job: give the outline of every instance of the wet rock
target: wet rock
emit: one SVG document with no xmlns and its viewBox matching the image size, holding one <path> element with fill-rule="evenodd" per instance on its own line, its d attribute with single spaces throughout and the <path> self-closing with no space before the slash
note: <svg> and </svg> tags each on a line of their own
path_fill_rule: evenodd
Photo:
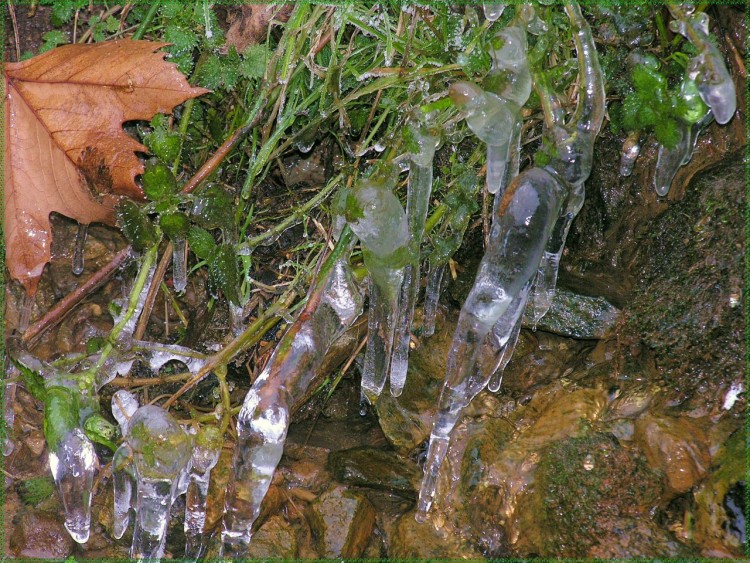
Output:
<svg viewBox="0 0 750 563">
<path fill-rule="evenodd" d="M 329 450 L 322 448 L 317 448 L 313 446 L 287 443 L 285 447 L 284 455 L 279 466 L 279 470 L 283 475 L 286 482 L 290 487 L 304 489 L 319 494 L 331 480 L 331 476 L 326 466 Z"/>
<path fill-rule="evenodd" d="M 20 517 L 20 521 L 14 530 L 10 540 L 10 546 L 17 556 L 22 557 L 44 559 L 53 559 L 65 558 L 73 552 L 74 542 L 64 527 L 62 520 L 58 515 L 42 512 L 28 512 Z"/>
<path fill-rule="evenodd" d="M 442 559 L 479 559 L 482 555 L 469 543 L 461 540 L 457 534 L 449 533 L 442 533 L 429 521 L 420 525 L 416 522 L 413 511 L 403 515 L 394 526 L 388 551 L 388 559 L 411 560 Z"/>
<path fill-rule="evenodd" d="M 282 516 L 271 516 L 260 529 L 253 535 L 247 555 L 250 559 L 294 559 L 297 555 L 297 542 L 294 531 L 289 523 Z"/>
<path fill-rule="evenodd" d="M 591 297 L 573 292 L 562 288 L 558 288 L 550 309 L 537 325 L 538 329 L 577 339 L 600 339 L 614 326 L 618 319 L 620 314 L 619 310 L 602 297 Z M 533 328 L 533 322 L 525 317 L 523 323 L 524 328 Z"/>
<path fill-rule="evenodd" d="M 643 449 L 652 467 L 660 469 L 665 475 L 672 491 L 679 494 L 689 490 L 706 474 L 709 464 L 709 457 L 705 434 L 698 424 L 684 417 L 679 418 L 649 414 L 636 421 L 635 427 L 636 439 Z"/>
<path fill-rule="evenodd" d="M 327 558 L 337 557 L 356 558 L 362 555 L 370 539 L 375 521 L 375 510 L 364 495 L 350 491 L 341 486 L 334 486 L 313 502 L 306 511 L 307 518 L 313 533 L 314 544 L 320 556 Z"/>
<path fill-rule="evenodd" d="M 742 555 L 745 538 L 745 501 L 744 492 L 746 484 L 746 468 L 745 464 L 747 444 L 743 430 L 739 429 L 728 440 L 725 447 L 715 455 L 709 476 L 699 485 L 694 494 L 695 504 L 695 540 L 702 548 L 702 555 L 706 557 L 736 557 Z"/>
<path fill-rule="evenodd" d="M 533 490 L 524 504 L 522 521 L 535 524 L 533 532 L 523 535 L 517 546 L 521 555 L 529 551 L 535 551 L 543 556 L 619 558 L 641 556 L 676 556 L 685 550 L 671 535 L 664 531 L 650 513 L 659 502 L 663 486 L 660 474 L 648 467 L 645 459 L 635 450 L 622 448 L 612 435 L 593 431 L 589 426 L 578 435 L 552 443 L 541 452 Z"/>
<path fill-rule="evenodd" d="M 415 498 L 423 474 L 412 461 L 402 458 L 395 453 L 369 447 L 360 447 L 333 453 L 329 456 L 328 465 L 336 480 L 351 485 L 355 485 L 390 491 L 408 498 Z"/>
</svg>

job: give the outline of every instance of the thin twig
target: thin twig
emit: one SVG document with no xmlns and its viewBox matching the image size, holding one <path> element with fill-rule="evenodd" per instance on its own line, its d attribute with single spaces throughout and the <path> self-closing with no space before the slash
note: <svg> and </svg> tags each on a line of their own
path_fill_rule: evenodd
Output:
<svg viewBox="0 0 750 563">
<path fill-rule="evenodd" d="M 115 14 L 120 11 L 123 7 L 119 6 L 114 6 L 105 12 L 102 12 L 99 17 L 102 22 Z M 89 26 L 89 29 L 83 34 L 78 42 L 82 44 L 87 42 L 89 38 L 91 38 L 93 34 L 93 28 Z"/>
<path fill-rule="evenodd" d="M 116 272 L 129 256 L 131 252 L 131 247 L 127 246 L 116 254 L 109 263 L 93 274 L 82 284 L 58 302 L 46 314 L 27 329 L 21 338 L 31 346 L 38 336 L 43 332 L 59 323 L 75 305 L 101 286 Z"/>
<path fill-rule="evenodd" d="M 154 277 L 147 293 L 142 312 L 139 318 L 138 323 L 133 336 L 134 340 L 142 340 L 145 333 L 146 329 L 157 294 L 160 287 L 160 283 L 164 277 L 166 270 L 169 265 L 172 256 L 173 248 L 171 241 L 167 246 L 154 274 Z"/>
<path fill-rule="evenodd" d="M 19 36 L 16 15 L 14 6 L 12 1 L 8 1 L 8 8 L 12 23 L 15 44 L 16 58 L 16 62 L 20 61 L 21 55 L 20 53 Z"/>
</svg>

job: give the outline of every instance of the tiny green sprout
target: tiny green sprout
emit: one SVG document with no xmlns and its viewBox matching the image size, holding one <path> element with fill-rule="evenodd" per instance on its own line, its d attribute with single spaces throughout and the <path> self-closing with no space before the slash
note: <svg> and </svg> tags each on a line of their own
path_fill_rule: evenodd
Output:
<svg viewBox="0 0 750 563">
<path fill-rule="evenodd" d="M 428 114 L 434 111 L 439 111 L 446 110 L 453 107 L 454 105 L 450 97 L 446 96 L 427 104 L 420 106 L 420 111 L 424 114 Z"/>
<path fill-rule="evenodd" d="M 118 448 L 113 441 L 118 434 L 117 428 L 112 424 L 100 415 L 94 414 L 85 421 L 83 429 L 85 434 L 91 441 L 102 445 L 114 452 Z"/>
<path fill-rule="evenodd" d="M 145 170 L 142 176 L 143 191 L 148 198 L 153 201 L 158 201 L 162 200 L 178 191 L 178 186 L 177 181 L 169 167 L 163 163 L 155 159 L 151 159 L 146 165 Z"/>
<path fill-rule="evenodd" d="M 184 213 L 177 212 L 173 213 L 164 214 L 160 216 L 160 227 L 166 236 L 173 240 L 178 239 L 185 239 L 190 229 L 190 222 L 188 218 Z"/>
</svg>

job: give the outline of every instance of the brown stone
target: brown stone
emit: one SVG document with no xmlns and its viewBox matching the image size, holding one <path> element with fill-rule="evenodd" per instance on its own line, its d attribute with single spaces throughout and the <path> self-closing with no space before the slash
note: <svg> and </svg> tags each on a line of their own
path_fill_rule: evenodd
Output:
<svg viewBox="0 0 750 563">
<path fill-rule="evenodd" d="M 74 542 L 64 527 L 61 516 L 43 512 L 28 512 L 21 517 L 19 524 L 16 527 L 10 540 L 10 545 L 16 556 L 41 559 L 56 559 L 65 558 L 73 552 Z"/>
<path fill-rule="evenodd" d="M 376 513 L 372 505 L 364 495 L 350 491 L 341 486 L 335 486 L 326 492 L 307 508 L 306 514 L 312 530 L 314 544 L 321 557 L 330 558 L 334 557 L 353 558 L 361 557 L 369 542 L 374 526 Z"/>
</svg>

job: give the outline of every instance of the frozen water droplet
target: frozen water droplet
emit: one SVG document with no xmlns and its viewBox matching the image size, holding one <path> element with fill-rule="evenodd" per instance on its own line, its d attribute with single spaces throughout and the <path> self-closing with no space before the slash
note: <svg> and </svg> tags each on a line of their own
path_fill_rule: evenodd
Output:
<svg viewBox="0 0 750 563">
<path fill-rule="evenodd" d="M 112 413 L 120 428 L 123 436 L 127 435 L 128 423 L 138 408 L 138 401 L 135 395 L 131 392 L 122 388 L 113 394 L 111 402 Z"/>
<path fill-rule="evenodd" d="M 591 454 L 587 454 L 585 457 L 583 464 L 583 468 L 587 471 L 589 471 L 593 470 L 595 466 L 593 457 Z"/>
<path fill-rule="evenodd" d="M 486 19 L 494 22 L 498 20 L 502 15 L 504 11 L 505 7 L 505 3 L 499 2 L 493 2 L 483 1 L 483 8 L 484 14 Z"/>
</svg>

